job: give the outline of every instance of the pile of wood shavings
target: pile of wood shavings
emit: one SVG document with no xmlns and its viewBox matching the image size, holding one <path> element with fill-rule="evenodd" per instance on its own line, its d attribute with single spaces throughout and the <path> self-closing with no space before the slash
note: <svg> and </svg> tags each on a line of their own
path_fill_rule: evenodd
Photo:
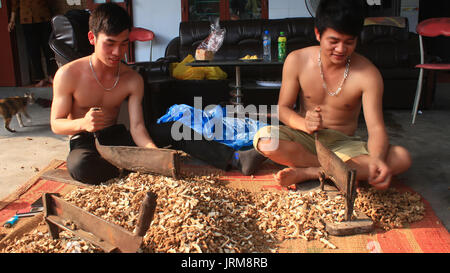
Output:
<svg viewBox="0 0 450 273">
<path fill-rule="evenodd" d="M 410 223 L 422 220 L 425 214 L 425 207 L 420 195 L 416 193 L 406 192 L 400 192 L 396 189 L 390 188 L 384 191 L 378 191 L 373 188 L 368 188 L 362 187 L 358 189 L 358 194 L 355 203 L 355 208 L 357 208 L 368 216 L 381 228 L 387 230 L 404 227 L 405 223 Z"/>
<path fill-rule="evenodd" d="M 314 191 L 304 194 L 297 192 L 280 192 L 264 191 L 255 193 L 227 187 L 214 176 L 195 177 L 178 180 L 160 176 L 131 173 L 127 178 L 114 180 L 105 185 L 75 190 L 64 197 L 68 201 L 108 221 L 121 226 L 132 232 L 136 225 L 140 207 L 146 193 L 150 190 L 158 194 L 157 205 L 154 218 L 144 239 L 143 252 L 212 252 L 216 253 L 251 252 L 277 252 L 277 246 L 283 240 L 300 238 L 306 240 L 319 240 L 326 248 L 336 248 L 325 230 L 325 221 L 332 222 L 342 221 L 344 216 L 344 199 L 341 195 L 329 197 L 326 192 Z M 394 190 L 379 192 L 373 189 L 361 189 L 355 202 L 355 207 L 365 212 L 376 222 L 381 221 L 383 227 L 393 227 L 382 223 L 396 223 L 402 219 L 406 221 L 416 221 L 422 218 L 417 217 L 421 203 L 420 197 L 406 193 L 399 193 Z M 11 246 L 7 252 L 67 252 L 67 247 L 55 247 L 51 250 L 34 245 L 34 250 L 22 251 Z M 84 243 L 82 251 L 91 252 L 102 252 Z M 387 217 L 394 219 L 399 214 L 404 216 L 412 212 L 415 216 L 387 221 Z M 55 242 L 49 235 L 44 233 L 39 238 Z M 379 213 L 385 213 L 384 217 L 371 216 L 371 212 L 377 215 L 375 206 Z M 394 205 L 401 199 L 409 202 L 400 201 L 401 205 Z M 49 245 L 38 240 L 40 245 Z M 391 204 L 386 206 L 387 199 Z"/>
<path fill-rule="evenodd" d="M 8 240 L 5 248 L 0 251 L 3 253 L 95 253 L 104 252 L 100 248 L 74 236 L 71 232 L 66 231 L 62 231 L 59 233 L 60 239 L 52 239 L 49 232 L 42 232 L 38 228 L 33 231 L 13 240 Z M 40 224 L 41 229 L 46 224 L 42 221 Z"/>
<path fill-rule="evenodd" d="M 108 221 L 133 231 L 136 225 L 140 206 L 147 191 L 152 191 L 158 194 L 157 205 L 153 221 L 144 239 L 144 252 L 212 252 L 216 253 L 269 252 L 276 252 L 277 245 L 284 239 L 299 238 L 307 240 L 320 240 L 325 247 L 336 248 L 328 239 L 324 221 L 342 221 L 344 213 L 343 196 L 329 198 L 325 192 L 312 192 L 302 195 L 296 192 L 271 192 L 265 191 L 254 193 L 245 190 L 226 187 L 214 176 L 193 177 L 180 180 L 160 176 L 132 173 L 125 179 L 119 180 L 112 184 L 99 186 L 91 189 L 77 189 L 65 197 L 66 200 Z"/>
</svg>

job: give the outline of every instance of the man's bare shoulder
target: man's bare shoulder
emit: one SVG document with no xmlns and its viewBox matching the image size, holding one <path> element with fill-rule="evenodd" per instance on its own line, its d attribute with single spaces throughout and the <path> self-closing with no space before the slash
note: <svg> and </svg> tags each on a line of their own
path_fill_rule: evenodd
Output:
<svg viewBox="0 0 450 273">
<path fill-rule="evenodd" d="M 131 67 L 127 65 L 122 63 L 120 68 L 121 72 L 121 76 L 123 76 L 129 78 L 131 79 L 129 80 L 137 80 L 137 78 L 141 77 L 139 73 L 135 70 L 131 68 Z"/>
<path fill-rule="evenodd" d="M 317 58 L 318 50 L 319 52 L 319 47 L 317 46 L 309 46 L 311 47 L 307 47 L 292 51 L 287 57 L 285 62 L 285 66 L 289 68 L 290 71 L 296 71 L 300 73 L 305 69 L 308 70 L 309 68 L 314 62 Z"/>
<path fill-rule="evenodd" d="M 68 63 L 60 67 L 57 71 L 54 78 L 53 89 L 56 94 L 70 93 L 76 90 L 78 85 L 84 81 L 84 76 L 86 70 L 88 66 L 88 57 L 85 57 L 78 59 Z"/>
<path fill-rule="evenodd" d="M 295 50 L 290 53 L 288 57 L 289 57 L 290 55 L 291 59 L 295 59 L 296 61 L 303 60 L 310 58 L 312 56 L 318 55 L 317 54 L 319 47 L 317 46 L 309 46 L 311 47 L 307 47 Z"/>
<path fill-rule="evenodd" d="M 359 69 L 366 71 L 372 71 L 370 72 L 378 71 L 377 67 L 366 57 L 360 54 L 356 53 L 354 53 L 352 57 L 351 64 L 352 66 L 356 66 Z"/>
<path fill-rule="evenodd" d="M 378 69 L 369 59 L 362 55 L 357 53 L 354 53 L 351 60 L 351 66 L 354 73 L 357 73 L 362 76 L 367 80 L 373 79 L 378 80 L 382 77 Z"/>
<path fill-rule="evenodd" d="M 121 78 L 125 80 L 130 88 L 130 92 L 134 92 L 135 90 L 139 90 L 144 87 L 143 86 L 143 79 L 141 75 L 136 71 L 127 65 L 125 64 L 121 64 Z"/>
<path fill-rule="evenodd" d="M 352 80 L 358 87 L 362 91 L 367 94 L 372 93 L 376 94 L 377 93 L 383 92 L 383 79 L 381 74 L 376 66 L 368 59 L 360 54 L 354 53 L 351 60 L 350 76 Z"/>
<path fill-rule="evenodd" d="M 57 72 L 64 80 L 77 79 L 85 69 L 88 62 L 88 57 L 84 57 L 75 60 L 64 65 L 59 68 Z"/>
</svg>

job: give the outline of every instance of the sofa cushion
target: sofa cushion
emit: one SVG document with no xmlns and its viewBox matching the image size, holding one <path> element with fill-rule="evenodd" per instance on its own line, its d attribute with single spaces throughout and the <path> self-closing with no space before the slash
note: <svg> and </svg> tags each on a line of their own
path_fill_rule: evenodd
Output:
<svg viewBox="0 0 450 273">
<path fill-rule="evenodd" d="M 404 18 L 406 22 L 405 27 L 399 27 L 383 25 L 373 25 L 365 26 L 361 34 L 357 51 L 371 60 L 376 65 L 380 68 L 394 68 L 399 67 L 408 68 L 412 65 L 411 62 L 417 60 L 418 55 L 412 59 L 410 55 L 411 53 L 410 46 L 417 47 L 418 43 L 413 46 L 410 42 L 410 35 L 407 22 L 407 18 Z"/>
</svg>

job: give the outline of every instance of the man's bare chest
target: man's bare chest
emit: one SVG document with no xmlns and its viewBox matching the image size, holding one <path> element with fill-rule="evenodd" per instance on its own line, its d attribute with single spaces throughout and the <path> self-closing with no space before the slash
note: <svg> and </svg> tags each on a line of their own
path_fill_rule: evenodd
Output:
<svg viewBox="0 0 450 273">
<path fill-rule="evenodd" d="M 313 75 L 309 74 L 309 75 L 299 77 L 300 90 L 299 94 L 302 105 L 308 109 L 318 106 L 327 106 L 337 110 L 350 111 L 359 108 L 361 104 L 361 91 L 352 79 L 347 79 L 341 86 L 335 84 L 331 86 L 324 87 L 322 78 L 318 75 Z M 340 92 L 336 95 L 329 95 L 336 91 L 340 86 L 341 88 Z"/>
<path fill-rule="evenodd" d="M 103 89 L 103 88 L 95 86 L 95 83 L 88 82 L 90 83 L 83 83 L 79 84 L 73 94 L 74 104 L 80 107 L 84 108 L 99 107 L 114 108 L 119 107 L 127 95 L 125 93 L 122 86 L 119 85 L 115 88 L 109 91 Z"/>
</svg>

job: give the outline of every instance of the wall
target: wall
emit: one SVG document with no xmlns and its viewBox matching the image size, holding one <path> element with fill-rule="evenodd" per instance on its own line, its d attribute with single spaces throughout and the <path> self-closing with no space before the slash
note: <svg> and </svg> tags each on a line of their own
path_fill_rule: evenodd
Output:
<svg viewBox="0 0 450 273">
<path fill-rule="evenodd" d="M 172 38 L 178 36 L 179 30 L 179 24 L 181 21 L 181 0 L 133 0 L 133 8 L 134 26 L 147 28 L 152 30 L 155 34 L 155 39 L 153 42 L 153 61 L 164 56 L 165 48 Z M 291 17 L 310 17 L 303 0 L 269 0 L 269 19 L 275 19 Z M 150 50 L 150 43 L 136 42 L 136 61 L 145 61 L 149 60 Z"/>
<path fill-rule="evenodd" d="M 305 1 L 299 0 L 269 0 L 269 19 L 278 19 L 294 17 L 311 17 L 305 5 Z"/>
<path fill-rule="evenodd" d="M 164 56 L 165 49 L 170 40 L 179 35 L 179 24 L 181 21 L 181 0 L 133 0 L 133 14 L 134 26 L 147 28 L 153 31 L 155 35 L 155 39 L 153 41 L 152 57 L 153 61 Z M 150 57 L 150 44 L 146 42 L 136 42 L 136 61 L 148 61 Z"/>
<path fill-rule="evenodd" d="M 419 9 L 419 0 L 402 0 L 401 3 L 401 7 L 400 16 L 406 17 L 408 18 L 409 26 L 409 31 L 412 32 L 416 32 L 415 29 L 417 25 L 418 21 Z"/>
</svg>

